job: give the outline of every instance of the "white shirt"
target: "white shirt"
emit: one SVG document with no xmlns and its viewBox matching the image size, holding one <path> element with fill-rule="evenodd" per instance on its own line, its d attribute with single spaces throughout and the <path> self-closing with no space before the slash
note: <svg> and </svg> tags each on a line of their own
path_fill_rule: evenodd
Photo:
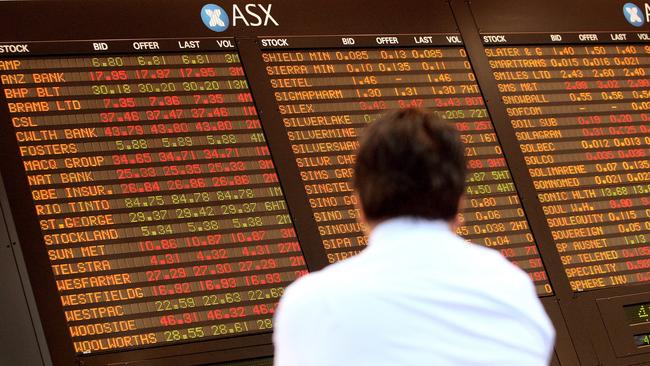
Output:
<svg viewBox="0 0 650 366">
<path fill-rule="evenodd" d="M 467 242 L 453 233 L 445 222 L 408 218 L 397 218 L 380 223 L 371 233 L 368 247 L 359 255 L 303 277 L 287 288 L 274 318 L 275 366 L 535 366 L 548 365 L 554 344 L 554 329 L 537 296 L 532 282 L 526 274 L 508 261 L 496 251 Z"/>
</svg>

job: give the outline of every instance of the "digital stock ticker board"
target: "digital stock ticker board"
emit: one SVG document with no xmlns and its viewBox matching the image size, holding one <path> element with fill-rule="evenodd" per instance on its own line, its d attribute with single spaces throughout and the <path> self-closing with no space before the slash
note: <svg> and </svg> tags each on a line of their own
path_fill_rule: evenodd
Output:
<svg viewBox="0 0 650 366">
<path fill-rule="evenodd" d="M 277 51 L 264 50 L 263 57 L 274 93 L 309 200 L 330 264 L 358 253 L 366 244 L 350 182 L 358 136 L 365 126 L 386 110 L 409 107 L 435 109 L 441 116 L 455 124 L 464 142 L 469 172 L 465 208 L 461 214 L 461 224 L 457 233 L 473 242 L 497 249 L 521 268 L 529 272 L 540 295 L 552 293 L 540 258 L 499 144 L 486 109 L 464 48 L 451 47 L 394 48 L 382 50 L 359 48 L 323 50 Z M 396 37 L 387 37 L 377 42 L 408 43 Z M 459 36 L 448 36 L 451 42 L 460 42 Z"/>
<path fill-rule="evenodd" d="M 5 61 L 6 71 L 0 76 L 43 237 L 76 352 L 83 353 L 243 333 L 271 328 L 271 316 L 285 285 L 307 271 L 301 252 L 237 53 L 215 53 L 44 59 Z"/>
<path fill-rule="evenodd" d="M 650 126 L 649 81 L 646 76 L 650 62 L 650 46 L 640 44 L 616 45 L 489 47 L 486 51 L 505 105 L 527 165 L 555 243 L 574 291 L 649 281 L 650 265 L 644 258 L 650 253 L 647 238 L 650 228 Z"/>
<path fill-rule="evenodd" d="M 162 3 L 151 0 L 114 1 L 0 1 L 0 158 L 2 225 L 0 308 L 7 316 L 0 339 L 1 363 L 39 365 L 218 365 L 257 366 L 272 364 L 273 315 L 285 288 L 300 276 L 359 254 L 368 242 L 350 180 L 362 129 L 388 110 L 411 107 L 434 111 L 456 127 L 464 144 L 469 175 L 458 234 L 470 242 L 496 250 L 528 274 L 558 333 L 552 365 L 640 365 L 650 363 L 650 57 L 650 3 L 620 1 L 408 1 L 395 5 L 371 0 L 244 3 L 231 1 Z"/>
</svg>

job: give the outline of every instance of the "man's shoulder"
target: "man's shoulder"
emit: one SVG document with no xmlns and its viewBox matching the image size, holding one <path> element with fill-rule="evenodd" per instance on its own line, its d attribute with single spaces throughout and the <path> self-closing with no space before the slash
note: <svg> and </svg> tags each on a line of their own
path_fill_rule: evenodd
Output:
<svg viewBox="0 0 650 366">
<path fill-rule="evenodd" d="M 355 274 L 359 268 L 355 265 L 359 258 L 354 257 L 341 262 L 334 263 L 322 269 L 308 274 L 298 279 L 294 282 L 286 289 L 284 297 L 299 297 L 306 301 L 330 296 L 332 292 L 336 292 L 341 289 L 342 285 L 348 284 L 357 277 Z"/>
<path fill-rule="evenodd" d="M 529 276 L 521 269 L 505 257 L 498 251 L 494 249 L 469 242 L 458 236 L 451 239 L 460 243 L 454 243 L 454 260 L 448 260 L 448 264 L 454 274 L 461 277 L 466 276 L 475 280 L 477 285 L 484 286 L 490 285 L 485 289 L 500 288 L 509 292 L 516 288 L 526 291 L 533 286 Z M 462 268 L 457 267 L 462 264 Z M 443 259 L 441 262 L 446 263 Z"/>
<path fill-rule="evenodd" d="M 356 301 L 352 298 L 358 289 L 363 286 L 361 279 L 363 278 L 362 269 L 358 264 L 361 259 L 357 256 L 346 260 L 329 265 L 321 270 L 310 273 L 298 279 L 286 288 L 280 304 L 284 311 L 289 311 L 297 313 L 314 314 L 314 310 L 330 313 L 341 310 L 338 305 L 343 301 Z"/>
<path fill-rule="evenodd" d="M 325 285 L 328 283 L 327 278 L 322 277 L 319 272 L 314 272 L 301 277 L 288 286 L 285 290 L 282 300 L 286 302 L 291 301 L 292 303 L 299 304 L 302 302 L 307 302 L 314 298 L 315 295 L 323 294 Z"/>
<path fill-rule="evenodd" d="M 495 249 L 467 241 L 460 236 L 456 236 L 456 240 L 465 242 L 466 246 L 463 246 L 463 255 L 470 259 L 474 260 L 479 267 L 487 266 L 502 270 L 507 272 L 516 271 L 519 269 L 499 251 Z"/>
</svg>

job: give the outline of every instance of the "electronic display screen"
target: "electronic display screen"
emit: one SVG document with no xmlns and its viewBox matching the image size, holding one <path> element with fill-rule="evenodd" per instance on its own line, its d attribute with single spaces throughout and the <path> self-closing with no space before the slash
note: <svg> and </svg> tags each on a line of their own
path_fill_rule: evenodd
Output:
<svg viewBox="0 0 650 366">
<path fill-rule="evenodd" d="M 643 347 L 650 346 L 650 333 L 647 333 L 643 334 L 635 335 L 634 338 L 635 345 L 638 347 Z"/>
<path fill-rule="evenodd" d="M 650 253 L 650 123 L 650 46 L 641 44 L 557 44 L 559 45 L 491 46 L 485 50 L 530 175 L 572 290 L 579 291 L 650 281 L 650 262 L 646 259 Z M 599 39 L 596 34 L 580 35 L 580 40 L 593 41 Z"/>
<path fill-rule="evenodd" d="M 274 309 L 286 285 L 307 272 L 301 251 L 237 51 L 218 52 L 5 59 L 0 61 L 0 79 L 18 149 L 42 234 L 42 243 L 47 251 L 75 352 L 90 353 L 270 331 Z"/>
<path fill-rule="evenodd" d="M 136 0 L 115 2 L 65 0 L 0 1 L 0 136 L 0 198 L 8 246 L 0 258 L 16 266 L 0 266 L 1 289 L 25 295 L 21 311 L 27 316 L 6 327 L 37 344 L 28 351 L 57 366 L 75 364 L 98 366 L 126 363 L 200 365 L 256 359 L 265 364 L 272 361 L 272 316 L 285 287 L 300 276 L 358 254 L 367 244 L 351 185 L 354 156 L 362 130 L 380 114 L 402 107 L 419 107 L 439 113 L 457 128 L 465 145 L 469 171 L 466 196 L 458 234 L 473 243 L 495 249 L 529 274 L 557 331 L 556 354 L 562 365 L 647 362 L 650 259 L 650 28 L 631 14 L 650 15 L 650 8 L 623 2 L 563 1 L 408 1 L 395 5 L 371 0 L 291 2 L 183 1 Z M 9 315 L 19 314 L 6 303 L 0 309 Z M 373 16 L 355 19 L 370 9 Z M 8 342 L 2 352 L 16 348 Z"/>
<path fill-rule="evenodd" d="M 629 325 L 633 325 L 643 323 L 650 321 L 650 303 L 641 303 L 643 304 L 627 305 L 623 306 L 624 312 Z"/>
<path fill-rule="evenodd" d="M 457 233 L 470 241 L 498 250 L 530 275 L 540 296 L 552 293 L 534 238 L 529 228 L 527 220 L 464 48 L 456 47 L 360 48 L 278 50 L 267 47 L 262 55 L 279 110 L 329 262 L 342 260 L 358 253 L 368 243 L 363 228 L 357 220 L 359 215 L 351 185 L 352 167 L 361 129 L 386 110 L 408 107 L 432 109 L 454 124 L 461 133 L 468 161 L 469 174 L 465 207 L 460 218 L 462 223 Z M 377 42 L 400 43 L 398 37 L 377 37 Z"/>
</svg>

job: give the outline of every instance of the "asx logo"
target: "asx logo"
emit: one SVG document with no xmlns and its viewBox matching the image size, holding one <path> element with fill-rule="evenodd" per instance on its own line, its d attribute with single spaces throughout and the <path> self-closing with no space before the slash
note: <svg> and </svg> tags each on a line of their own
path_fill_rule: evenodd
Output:
<svg viewBox="0 0 650 366">
<path fill-rule="evenodd" d="M 261 4 L 247 4 L 243 6 L 243 10 L 239 5 L 233 3 L 232 8 L 231 16 L 227 13 L 225 9 L 215 4 L 205 4 L 201 10 L 201 17 L 204 24 L 211 30 L 217 32 L 222 32 L 229 28 L 231 18 L 232 16 L 232 26 L 234 27 L 240 24 L 254 27 L 271 25 L 280 26 L 271 14 L 272 4 L 265 5 Z"/>
<path fill-rule="evenodd" d="M 650 4 L 646 3 L 644 4 L 645 10 L 644 12 L 640 7 L 633 3 L 626 3 L 623 7 L 623 13 L 627 21 L 632 25 L 636 27 L 642 27 L 646 22 L 650 22 Z"/>
</svg>

